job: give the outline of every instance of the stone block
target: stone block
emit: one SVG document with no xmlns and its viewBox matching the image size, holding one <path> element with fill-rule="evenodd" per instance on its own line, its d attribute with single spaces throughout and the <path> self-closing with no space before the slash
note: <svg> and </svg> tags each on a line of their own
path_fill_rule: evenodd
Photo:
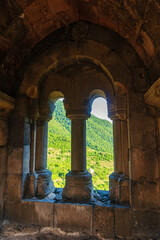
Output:
<svg viewBox="0 0 160 240">
<path fill-rule="evenodd" d="M 131 92 L 128 94 L 129 106 L 129 110 L 130 116 L 134 116 L 135 114 L 139 116 L 146 114 L 147 112 L 145 105 L 144 98 L 144 94 L 142 93 Z"/>
<path fill-rule="evenodd" d="M 122 203 L 129 203 L 130 197 L 129 181 L 129 179 L 124 177 L 120 177 L 122 178 L 119 178 L 118 184 L 119 202 Z"/>
<path fill-rule="evenodd" d="M 8 146 L 12 146 L 12 147 L 14 146 L 16 148 L 23 148 L 24 144 L 24 118 L 19 116 L 19 112 L 18 111 L 14 111 L 10 116 L 9 121 L 9 131 L 10 133 L 8 137 Z M 20 106 L 17 106 L 17 108 L 20 108 Z"/>
<path fill-rule="evenodd" d="M 131 237 L 132 235 L 132 210 L 129 208 L 123 208 L 119 207 L 121 208 L 116 207 L 115 210 L 115 233 L 116 237 L 121 238 L 123 239 L 127 237 Z"/>
<path fill-rule="evenodd" d="M 157 156 L 156 149 L 149 149 L 145 150 L 131 149 L 131 174 L 133 179 L 141 179 L 139 178 L 144 177 L 147 179 L 157 179 L 159 174 L 158 171 L 158 161 Z"/>
<path fill-rule="evenodd" d="M 94 220 L 93 218 L 94 226 L 94 235 L 99 235 L 105 238 L 105 237 L 108 238 L 114 237 L 114 211 L 113 207 L 97 206 L 95 206 L 94 211 Z"/>
<path fill-rule="evenodd" d="M 137 68 L 133 68 L 132 71 L 132 75 L 134 86 L 132 87 L 136 90 L 134 91 L 141 92 L 146 91 L 149 85 L 148 73 L 144 67 L 135 67 Z"/>
<path fill-rule="evenodd" d="M 159 211 L 149 210 L 134 210 L 132 214 L 132 231 L 133 237 L 135 237 L 137 239 L 143 238 L 150 239 L 159 239 L 160 235 L 160 213 Z"/>
<path fill-rule="evenodd" d="M 104 55 L 108 55 L 106 54 L 111 50 L 108 47 L 94 41 L 83 39 L 84 40 L 80 40 L 79 45 L 76 50 L 76 54 L 81 55 L 85 54 L 83 53 L 85 52 L 88 57 L 92 57 L 98 59 L 96 60 L 100 60 L 103 64 Z"/>
<path fill-rule="evenodd" d="M 35 0 L 26 0 L 22 1 L 20 0 L 16 0 L 17 3 L 24 9 L 25 8 L 33 2 Z"/>
<path fill-rule="evenodd" d="M 54 227 L 64 229 L 62 230 L 71 231 L 75 231 L 80 232 L 91 233 L 92 231 L 92 206 L 87 205 L 83 204 L 54 204 Z"/>
<path fill-rule="evenodd" d="M 8 152 L 8 156 L 7 169 L 8 174 L 22 174 L 23 164 L 23 148 L 10 148 Z"/>
<path fill-rule="evenodd" d="M 41 201 L 37 202 L 34 202 L 34 206 L 35 212 L 34 220 L 35 224 L 37 221 L 38 225 L 47 226 L 53 226 L 53 218 L 54 210 L 54 206 L 52 202 L 46 202 Z M 24 202 L 23 203 L 24 205 Z"/>
<path fill-rule="evenodd" d="M 5 214 L 4 218 L 9 221 L 24 225 L 29 225 L 46 226 L 53 226 L 53 203 L 49 202 L 35 201 L 7 201 L 5 207 Z"/>
<path fill-rule="evenodd" d="M 38 21 L 38 22 L 33 25 L 33 30 L 34 28 L 41 40 L 44 36 L 45 36 L 49 34 L 54 30 L 56 29 L 53 29 L 53 20 L 52 16 L 48 15 L 46 16 Z"/>
<path fill-rule="evenodd" d="M 45 1 L 39 0 L 35 2 L 34 2 L 24 9 L 24 13 L 30 22 L 32 24 L 33 24 L 39 21 L 42 17 L 46 16 L 49 12 L 49 7 L 48 9 L 46 0 Z"/>
<path fill-rule="evenodd" d="M 88 39 L 91 39 L 102 43 L 108 46 L 112 49 L 114 49 L 125 62 L 127 66 L 128 66 L 131 68 L 134 66 L 140 66 L 142 65 L 138 57 L 135 53 L 131 45 L 129 44 L 125 44 L 127 43 L 123 41 L 123 38 L 122 38 L 109 29 L 104 28 L 94 24 L 90 24 L 90 27 L 87 36 Z M 114 26 L 113 24 L 112 27 Z"/>
<path fill-rule="evenodd" d="M 60 12 L 68 10 L 69 7 L 70 9 L 70 6 L 68 2 L 64 0 L 54 0 L 54 4 L 55 10 L 56 13 L 60 13 Z M 50 1 L 48 0 L 48 2 L 51 2 L 51 0 Z"/>
<path fill-rule="evenodd" d="M 132 181 L 131 186 L 131 203 L 133 208 L 140 208 L 144 209 L 149 208 L 159 208 L 160 206 L 160 200 L 159 202 L 160 196 L 160 190 L 159 192 L 160 187 L 160 183 L 156 182 L 148 182 L 144 180 L 141 179 L 141 181 Z"/>
<path fill-rule="evenodd" d="M 127 88 L 125 89 L 130 89 L 131 87 L 131 76 L 129 71 L 126 65 L 119 56 L 118 54 L 113 51 L 109 51 L 111 52 L 104 58 L 103 63 L 108 69 L 112 74 L 112 76 L 115 81 L 115 82 L 119 82 Z"/>
<path fill-rule="evenodd" d="M 0 147 L 0 174 L 5 174 L 6 172 L 6 167 L 7 153 L 7 148 L 2 147 L 1 149 Z"/>
<path fill-rule="evenodd" d="M 0 146 L 5 146 L 7 142 L 8 134 L 8 124 L 6 120 L 0 119 Z"/>
<path fill-rule="evenodd" d="M 0 174 L 0 199 L 3 199 L 4 188 L 5 180 L 4 182 L 5 178 L 4 180 L 5 176 Z"/>
<path fill-rule="evenodd" d="M 21 199 L 22 195 L 22 176 L 20 175 L 8 175 L 7 178 L 7 184 L 6 189 L 7 199 L 10 200 L 17 199 L 15 200 Z"/>
<path fill-rule="evenodd" d="M 151 149 L 156 148 L 156 142 L 155 123 L 155 119 L 154 117 L 144 116 L 139 117 L 138 115 L 134 115 L 136 116 L 131 116 L 129 126 L 129 130 L 130 138 L 131 148 L 136 149 Z"/>
</svg>

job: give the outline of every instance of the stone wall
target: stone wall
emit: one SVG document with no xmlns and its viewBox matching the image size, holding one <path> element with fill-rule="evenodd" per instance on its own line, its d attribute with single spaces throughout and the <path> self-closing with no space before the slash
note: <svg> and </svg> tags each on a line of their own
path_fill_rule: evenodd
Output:
<svg viewBox="0 0 160 240">
<path fill-rule="evenodd" d="M 149 77 L 147 68 L 131 46 L 117 34 L 109 30 L 96 25 L 80 21 L 53 33 L 42 41 L 27 55 L 19 69 L 17 65 L 16 79 L 12 93 L 16 98 L 17 103 L 14 111 L 9 114 L 15 102 L 8 97 L 12 103 L 10 107 L 2 104 L 2 109 L 7 110 L 7 114 L 1 114 L 0 123 L 0 218 L 2 222 L 8 221 L 13 224 L 20 224 L 25 226 L 48 227 L 55 229 L 59 228 L 63 231 L 67 231 L 85 233 L 93 237 L 101 237 L 114 239 L 119 238 L 123 239 L 160 238 L 160 220 L 159 201 L 160 197 L 159 182 L 159 105 L 150 105 L 144 101 L 144 95 L 151 86 L 152 82 Z M 102 95 L 109 100 L 109 116 L 114 120 L 114 135 L 115 167 L 114 172 L 110 178 L 110 197 L 99 202 L 92 194 L 92 185 L 88 174 L 86 178 L 85 163 L 85 120 L 90 116 L 90 102 L 92 101 L 93 93 L 97 96 Z M 59 198 L 53 186 L 51 179 L 51 174 L 47 169 L 47 160 L 46 156 L 47 146 L 47 122 L 52 116 L 55 101 L 62 94 L 65 98 L 65 107 L 67 116 L 80 124 L 83 130 L 79 133 L 75 124 L 72 134 L 76 140 L 76 133 L 82 141 L 81 148 L 77 148 L 83 158 L 76 162 L 76 159 L 71 159 L 73 168 L 77 167 L 75 172 L 66 189 L 74 187 L 70 199 L 65 196 Z M 87 181 L 80 181 L 82 190 L 89 186 L 90 192 L 89 197 L 81 199 L 82 194 L 77 196 L 75 175 Z M 29 6 L 24 4 L 25 14 L 29 14 L 28 10 Z M 34 17 L 28 15 L 34 22 Z M 77 174 L 78 170 L 81 174 Z"/>
</svg>

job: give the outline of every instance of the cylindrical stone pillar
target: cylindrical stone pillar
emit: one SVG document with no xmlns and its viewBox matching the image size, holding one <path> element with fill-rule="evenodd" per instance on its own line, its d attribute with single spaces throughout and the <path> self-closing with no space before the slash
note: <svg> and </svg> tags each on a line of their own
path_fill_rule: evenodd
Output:
<svg viewBox="0 0 160 240">
<path fill-rule="evenodd" d="M 29 99 L 30 113 L 30 117 L 29 115 L 30 121 L 30 157 L 29 168 L 29 172 L 27 178 L 26 192 L 25 193 L 26 197 L 31 198 L 35 196 L 36 184 L 35 164 L 36 156 L 36 136 L 37 124 L 37 120 L 39 116 L 38 103 L 38 99 Z"/>
<path fill-rule="evenodd" d="M 93 197 L 93 193 L 92 176 L 87 170 L 86 172 L 86 120 L 89 116 L 83 112 L 76 114 L 75 111 L 72 113 L 68 114 L 68 116 L 71 120 L 71 170 L 70 172 L 66 174 L 66 182 L 65 186 L 63 190 L 63 195 L 62 195 L 64 200 L 68 199 L 71 201 L 89 201 Z"/>
<path fill-rule="evenodd" d="M 128 135 L 127 122 L 125 121 L 121 121 L 121 126 L 122 150 L 122 165 L 123 173 L 119 179 L 119 184 L 118 182 L 119 188 L 119 200 L 120 202 L 124 202 L 128 203 L 129 201 L 129 165 L 128 148 Z"/>
<path fill-rule="evenodd" d="M 117 118 L 116 118 L 114 119 L 113 120 L 113 134 L 114 152 L 114 172 L 110 175 L 109 180 L 109 192 L 111 200 L 116 201 L 120 200 L 119 199 L 119 177 L 120 179 L 122 172 L 123 174 L 122 154 L 122 139 L 121 124 L 121 120 Z"/>
<path fill-rule="evenodd" d="M 121 121 L 122 137 L 122 153 L 123 169 L 123 175 L 128 177 L 129 175 L 129 165 L 128 150 L 128 137 L 127 122 L 125 121 Z"/>
<path fill-rule="evenodd" d="M 73 118 L 71 121 L 71 160 L 71 171 L 74 172 L 85 172 L 86 170 L 86 119 L 80 118 L 76 117 L 78 118 Z"/>
<path fill-rule="evenodd" d="M 36 148 L 36 158 L 35 169 L 37 177 L 36 192 L 36 196 L 40 198 L 43 198 L 54 190 L 54 186 L 52 180 L 52 174 L 47 168 L 47 153 L 48 133 L 48 121 L 47 121 L 43 119 L 39 119 L 37 122 L 37 129 Z"/>
<path fill-rule="evenodd" d="M 35 170 L 35 164 L 36 148 L 36 135 L 37 121 L 34 119 L 30 126 L 31 130 L 30 133 L 31 131 L 30 146 L 30 173 L 33 173 Z"/>
<path fill-rule="evenodd" d="M 36 161 L 35 168 L 36 172 L 46 171 L 47 169 L 47 153 L 48 135 L 48 122 L 44 120 L 38 120 L 37 127 L 37 131 L 36 148 Z"/>
<path fill-rule="evenodd" d="M 113 140 L 114 146 L 114 172 L 120 174 L 122 174 L 123 170 L 122 157 L 122 147 L 121 130 L 121 120 L 117 119 L 115 120 L 113 120 L 113 134 L 114 142 Z"/>
</svg>

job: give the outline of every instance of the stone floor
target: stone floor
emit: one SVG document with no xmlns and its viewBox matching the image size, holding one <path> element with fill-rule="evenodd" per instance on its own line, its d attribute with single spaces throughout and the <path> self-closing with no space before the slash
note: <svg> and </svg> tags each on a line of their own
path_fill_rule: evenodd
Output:
<svg viewBox="0 0 160 240">
<path fill-rule="evenodd" d="M 59 229 L 47 228 L 38 228 L 33 226 L 27 227 L 16 225 L 12 225 L 8 223 L 4 223 L 1 229 L 0 239 L 3 240 L 28 240 L 100 240 L 104 238 L 86 235 L 86 234 L 75 233 L 71 233 L 63 232 Z"/>
</svg>

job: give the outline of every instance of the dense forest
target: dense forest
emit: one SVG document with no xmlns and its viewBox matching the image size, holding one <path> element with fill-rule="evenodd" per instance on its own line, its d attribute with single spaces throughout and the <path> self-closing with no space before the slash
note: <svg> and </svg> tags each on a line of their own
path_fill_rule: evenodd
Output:
<svg viewBox="0 0 160 240">
<path fill-rule="evenodd" d="M 88 171 L 92 173 L 94 189 L 108 190 L 109 184 L 108 177 L 113 171 L 113 145 L 112 128 L 112 124 L 106 120 L 102 120 L 92 115 L 87 121 L 87 167 Z M 65 174 L 70 171 L 71 159 L 71 122 L 65 115 L 65 111 L 63 106 L 63 102 L 59 100 L 56 103 L 56 108 L 54 112 L 52 120 L 49 122 L 48 143 L 48 169 L 52 172 L 52 176 L 54 183 L 55 187 L 64 187 L 65 179 Z"/>
</svg>

